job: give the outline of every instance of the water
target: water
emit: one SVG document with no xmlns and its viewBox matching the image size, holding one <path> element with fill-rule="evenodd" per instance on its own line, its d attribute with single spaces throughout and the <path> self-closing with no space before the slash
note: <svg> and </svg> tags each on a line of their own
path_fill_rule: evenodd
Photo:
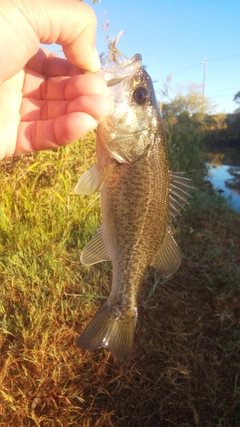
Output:
<svg viewBox="0 0 240 427">
<path fill-rule="evenodd" d="M 219 192 L 222 196 L 226 198 L 230 207 L 236 212 L 240 213 L 240 162 L 239 153 L 234 155 L 232 157 L 223 153 L 207 153 L 209 161 L 207 164 L 208 168 L 208 179 L 212 184 L 214 189 Z"/>
</svg>

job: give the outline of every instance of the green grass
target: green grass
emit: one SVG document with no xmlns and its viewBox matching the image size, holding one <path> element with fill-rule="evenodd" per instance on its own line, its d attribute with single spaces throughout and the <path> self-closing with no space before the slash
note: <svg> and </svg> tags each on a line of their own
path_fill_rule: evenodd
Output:
<svg viewBox="0 0 240 427">
<path fill-rule="evenodd" d="M 175 234 L 183 253 L 183 260 L 179 271 L 169 280 L 161 280 L 152 268 L 147 271 L 139 302 L 139 316 L 131 365 L 120 364 L 105 350 L 87 352 L 76 348 L 76 339 L 97 308 L 108 296 L 111 284 L 111 264 L 103 263 L 89 268 L 82 266 L 79 259 L 81 251 L 102 221 L 98 196 L 84 197 L 74 195 L 73 190 L 79 176 L 95 162 L 94 134 L 89 135 L 77 143 L 63 149 L 25 156 L 17 159 L 3 161 L 1 165 L 0 265 L 0 427 L 30 426 L 133 427 L 137 426 L 186 427 L 240 427 L 239 349 L 240 345 L 240 251 L 240 217 L 226 208 L 225 203 L 209 189 L 208 184 L 202 184 L 203 165 L 199 155 L 200 142 L 183 132 L 180 139 L 171 141 L 171 157 L 174 167 L 181 170 L 187 169 L 195 184 L 190 206 L 176 222 Z"/>
</svg>

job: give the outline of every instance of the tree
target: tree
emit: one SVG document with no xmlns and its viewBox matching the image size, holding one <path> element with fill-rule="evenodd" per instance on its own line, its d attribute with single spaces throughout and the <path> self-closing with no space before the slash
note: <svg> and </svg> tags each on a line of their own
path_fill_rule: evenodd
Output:
<svg viewBox="0 0 240 427">
<path fill-rule="evenodd" d="M 168 77 L 167 81 L 164 85 L 164 89 L 160 91 L 162 96 L 161 108 L 164 115 L 171 116 L 178 116 L 184 114 L 184 115 L 188 114 L 190 116 L 198 114 L 209 114 L 213 112 L 216 106 L 217 105 L 213 105 L 212 99 L 208 97 L 203 97 L 202 92 L 202 85 L 194 83 L 189 84 L 185 86 L 179 85 L 175 91 L 170 86 L 171 77 Z"/>
<path fill-rule="evenodd" d="M 240 90 L 239 92 L 235 94 L 233 101 L 235 101 L 238 105 L 239 103 L 239 107 L 235 110 L 235 113 L 240 113 Z"/>
</svg>

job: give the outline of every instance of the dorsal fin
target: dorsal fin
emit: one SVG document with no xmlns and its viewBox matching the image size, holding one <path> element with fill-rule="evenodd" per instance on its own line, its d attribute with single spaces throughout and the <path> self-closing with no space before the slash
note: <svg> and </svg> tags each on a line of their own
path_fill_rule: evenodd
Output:
<svg viewBox="0 0 240 427">
<path fill-rule="evenodd" d="M 188 204 L 187 199 L 192 196 L 190 196 L 188 192 L 192 187 L 189 184 L 189 179 L 184 177 L 184 173 L 182 172 L 171 172 L 171 179 L 170 200 L 170 204 L 169 206 L 170 210 L 170 214 L 173 220 L 177 215 L 178 215 L 181 210 L 184 210 L 184 205 Z"/>
</svg>

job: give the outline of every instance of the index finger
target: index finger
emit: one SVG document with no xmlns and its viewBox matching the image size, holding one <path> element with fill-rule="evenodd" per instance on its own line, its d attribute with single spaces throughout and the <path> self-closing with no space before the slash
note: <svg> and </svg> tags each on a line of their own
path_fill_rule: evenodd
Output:
<svg viewBox="0 0 240 427">
<path fill-rule="evenodd" d="M 83 74 L 83 70 L 77 66 L 72 64 L 65 58 L 60 57 L 51 53 L 47 50 L 41 47 L 38 51 L 36 55 L 31 58 L 26 65 L 26 69 L 29 69 L 42 75 L 50 77 L 63 76 L 73 76 Z"/>
</svg>

